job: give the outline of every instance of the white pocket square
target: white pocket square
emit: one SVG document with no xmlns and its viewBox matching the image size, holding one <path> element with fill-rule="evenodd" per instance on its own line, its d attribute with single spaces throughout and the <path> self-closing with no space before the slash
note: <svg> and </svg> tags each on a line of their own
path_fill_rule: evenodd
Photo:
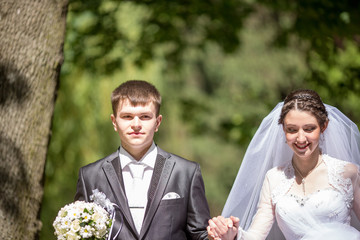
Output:
<svg viewBox="0 0 360 240">
<path fill-rule="evenodd" d="M 174 192 L 170 192 L 165 195 L 164 196 L 162 199 L 163 200 L 168 200 L 180 198 L 180 195 Z"/>
</svg>

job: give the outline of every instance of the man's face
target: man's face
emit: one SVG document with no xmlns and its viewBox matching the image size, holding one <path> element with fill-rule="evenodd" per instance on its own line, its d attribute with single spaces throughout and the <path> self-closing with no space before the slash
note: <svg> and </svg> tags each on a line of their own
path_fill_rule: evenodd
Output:
<svg viewBox="0 0 360 240">
<path fill-rule="evenodd" d="M 137 156 L 141 153 L 144 154 L 148 150 L 152 143 L 155 132 L 157 132 L 161 122 L 162 116 L 160 115 L 156 117 L 156 111 L 155 106 L 151 101 L 145 105 L 140 105 L 134 106 L 127 100 L 120 102 L 118 108 L 117 112 L 117 116 L 111 115 L 111 119 L 113 124 L 114 130 L 119 134 L 121 141 L 122 147 L 127 151 L 133 156 Z"/>
</svg>

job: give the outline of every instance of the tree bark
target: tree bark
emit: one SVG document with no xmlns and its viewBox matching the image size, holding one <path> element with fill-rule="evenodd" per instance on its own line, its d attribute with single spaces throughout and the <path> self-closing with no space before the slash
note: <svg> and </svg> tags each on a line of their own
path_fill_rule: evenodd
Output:
<svg viewBox="0 0 360 240">
<path fill-rule="evenodd" d="M 40 208 L 43 194 L 43 179 L 45 162 L 51 130 L 51 123 L 59 78 L 60 68 L 63 61 L 63 45 L 64 41 L 67 6 L 67 0 L 0 0 L 0 136 L 0 239 L 35 239 L 41 228 L 39 217 Z"/>
</svg>

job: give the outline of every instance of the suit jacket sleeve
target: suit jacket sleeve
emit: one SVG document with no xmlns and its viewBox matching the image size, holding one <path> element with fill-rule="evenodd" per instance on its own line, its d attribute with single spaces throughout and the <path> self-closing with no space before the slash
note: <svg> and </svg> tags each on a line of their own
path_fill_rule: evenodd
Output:
<svg viewBox="0 0 360 240">
<path fill-rule="evenodd" d="M 77 188 L 75 198 L 74 200 L 77 201 L 75 200 L 85 201 L 89 201 L 87 192 L 86 190 L 84 178 L 82 168 L 81 169 L 80 167 L 78 180 L 77 184 Z"/>
<path fill-rule="evenodd" d="M 188 209 L 187 229 L 189 234 L 191 235 L 191 239 L 207 239 L 207 233 L 206 228 L 208 224 L 210 217 L 209 209 L 205 194 L 205 189 L 204 184 L 199 165 L 197 164 L 191 183 L 190 188 L 189 202 Z"/>
</svg>

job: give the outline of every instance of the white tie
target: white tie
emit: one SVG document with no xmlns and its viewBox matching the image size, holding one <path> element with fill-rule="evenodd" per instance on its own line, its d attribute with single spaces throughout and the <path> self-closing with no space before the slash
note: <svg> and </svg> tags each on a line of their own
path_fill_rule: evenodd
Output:
<svg viewBox="0 0 360 240">
<path fill-rule="evenodd" d="M 144 216 L 146 204 L 147 204 L 147 195 L 145 187 L 144 189 L 143 179 L 143 175 L 145 167 L 143 164 L 139 164 L 131 163 L 129 166 L 131 174 L 132 174 L 133 180 L 132 188 L 128 196 L 129 207 L 132 215 L 135 226 L 139 234 L 140 234 L 140 232 Z"/>
</svg>

